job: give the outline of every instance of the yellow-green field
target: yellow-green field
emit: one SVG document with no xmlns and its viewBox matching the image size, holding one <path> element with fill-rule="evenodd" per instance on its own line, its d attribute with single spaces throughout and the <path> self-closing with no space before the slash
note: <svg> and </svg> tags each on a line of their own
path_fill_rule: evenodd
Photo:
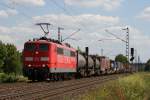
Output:
<svg viewBox="0 0 150 100">
<path fill-rule="evenodd" d="M 82 95 L 77 99 L 82 100 L 150 100 L 150 73 L 146 72 L 148 73 L 140 72 L 142 73 L 136 73 L 126 77 L 122 78 L 119 79 L 114 81 L 108 82 L 104 85 L 99 88 L 84 95 Z"/>
</svg>

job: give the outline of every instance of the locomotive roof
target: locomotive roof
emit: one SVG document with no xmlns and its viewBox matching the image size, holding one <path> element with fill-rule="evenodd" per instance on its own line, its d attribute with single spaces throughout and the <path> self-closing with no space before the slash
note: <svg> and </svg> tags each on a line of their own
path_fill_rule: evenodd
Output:
<svg viewBox="0 0 150 100">
<path fill-rule="evenodd" d="M 33 39 L 32 41 L 30 40 L 25 43 L 45 43 L 52 44 L 56 44 L 58 48 L 59 47 L 66 48 L 67 50 L 67 48 L 71 50 L 75 51 L 77 50 L 73 48 L 67 43 L 62 43 L 57 40 L 44 38 L 43 40 L 43 36 L 41 40 L 41 38 L 39 39 Z"/>
<path fill-rule="evenodd" d="M 27 43 L 49 43 L 53 42 L 54 43 L 60 44 L 62 43 L 57 40 L 51 39 L 44 37 L 42 37 L 38 39 L 35 38 L 32 40 L 27 41 Z"/>
<path fill-rule="evenodd" d="M 44 40 L 38 40 L 30 41 L 30 40 L 25 43 L 51 43 L 51 42 Z"/>
</svg>

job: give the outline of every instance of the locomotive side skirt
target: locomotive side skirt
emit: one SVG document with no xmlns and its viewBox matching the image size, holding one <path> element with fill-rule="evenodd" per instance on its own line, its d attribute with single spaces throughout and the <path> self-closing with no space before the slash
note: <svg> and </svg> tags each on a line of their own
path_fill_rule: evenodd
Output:
<svg viewBox="0 0 150 100">
<path fill-rule="evenodd" d="M 72 69 L 67 67 L 66 65 L 66 68 L 60 68 L 59 65 L 56 69 L 55 67 L 53 68 L 49 68 L 50 73 L 59 73 L 72 72 L 77 72 L 76 69 L 77 68 L 72 68 Z"/>
</svg>

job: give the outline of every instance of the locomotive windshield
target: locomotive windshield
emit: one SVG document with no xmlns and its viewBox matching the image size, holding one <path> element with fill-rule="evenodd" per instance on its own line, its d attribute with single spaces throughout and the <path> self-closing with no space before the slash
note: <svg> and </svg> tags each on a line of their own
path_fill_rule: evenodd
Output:
<svg viewBox="0 0 150 100">
<path fill-rule="evenodd" d="M 25 44 L 24 50 L 27 51 L 34 51 L 36 49 L 36 45 L 35 44 L 27 43 L 29 44 Z"/>
<path fill-rule="evenodd" d="M 39 47 L 39 51 L 48 51 L 48 44 L 40 44 Z"/>
</svg>

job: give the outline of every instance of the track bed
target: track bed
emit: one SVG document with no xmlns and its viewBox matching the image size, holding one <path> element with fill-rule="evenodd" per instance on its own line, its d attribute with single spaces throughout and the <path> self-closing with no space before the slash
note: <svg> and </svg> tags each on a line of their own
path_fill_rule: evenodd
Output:
<svg viewBox="0 0 150 100">
<path fill-rule="evenodd" d="M 102 83 L 112 80 L 117 79 L 120 77 L 122 77 L 127 75 L 129 74 L 115 74 L 113 75 L 103 76 L 95 77 L 85 78 L 73 80 L 63 81 L 59 81 L 55 82 L 53 81 L 47 82 L 23 83 L 4 84 L 0 84 L 0 100 L 42 100 L 40 99 L 49 100 L 61 100 L 66 97 L 70 97 L 71 98 L 72 96 L 76 96 L 98 86 Z"/>
</svg>

